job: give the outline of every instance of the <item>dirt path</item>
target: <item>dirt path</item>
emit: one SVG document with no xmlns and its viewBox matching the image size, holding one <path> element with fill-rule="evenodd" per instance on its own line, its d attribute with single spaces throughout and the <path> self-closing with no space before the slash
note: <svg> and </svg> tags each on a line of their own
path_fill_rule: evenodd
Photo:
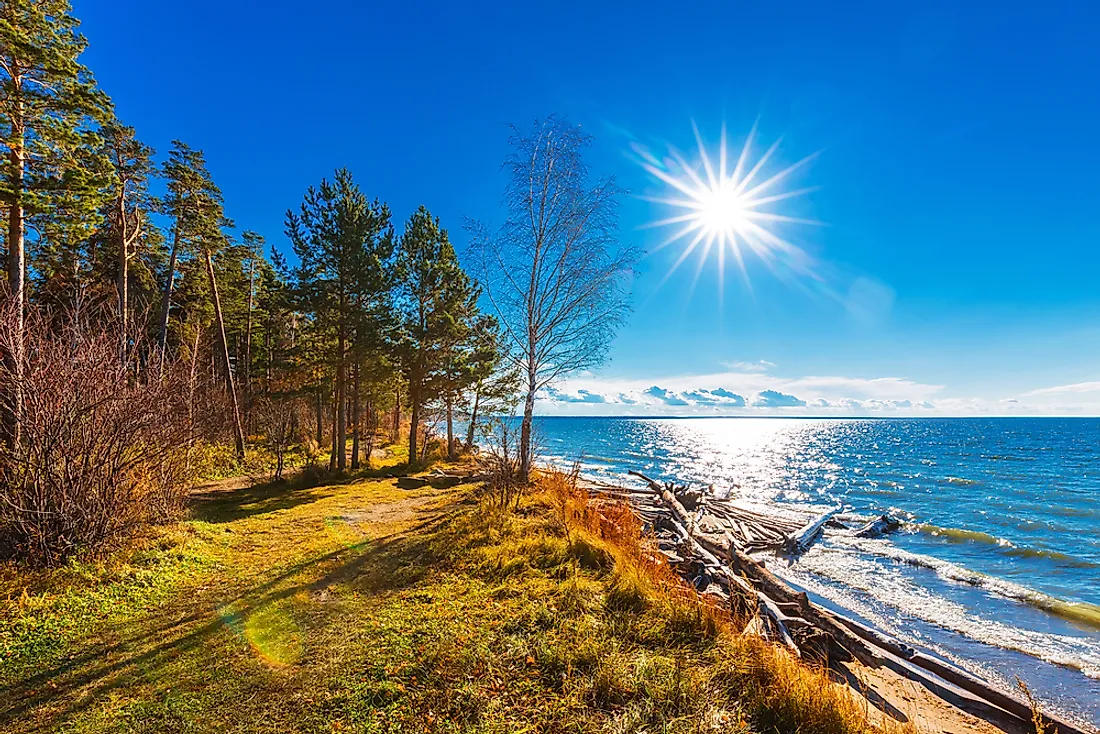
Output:
<svg viewBox="0 0 1100 734">
<path fill-rule="evenodd" d="M 0 657 L 0 730 L 11 732 L 47 731 L 59 727 L 72 732 L 114 730 L 116 726 L 151 717 L 150 730 L 171 729 L 172 709 L 202 690 L 204 705 L 216 705 L 222 694 L 209 696 L 209 686 L 224 688 L 226 697 L 239 688 L 252 695 L 282 695 L 293 678 L 295 691 L 307 691 L 331 672 L 332 655 L 312 659 L 309 646 L 338 649 L 338 619 L 373 602 L 348 586 L 380 584 L 378 575 L 395 571 L 393 551 L 409 533 L 438 520 L 462 489 L 400 491 L 391 478 L 309 488 L 252 484 L 247 478 L 233 478 L 198 487 L 193 496 L 193 518 L 152 541 L 154 551 L 137 550 L 132 559 L 91 582 L 86 578 L 66 596 L 44 597 L 39 608 L 26 610 L 29 629 L 15 646 L 31 658 Z M 128 702 L 143 702 L 135 712 Z"/>
</svg>

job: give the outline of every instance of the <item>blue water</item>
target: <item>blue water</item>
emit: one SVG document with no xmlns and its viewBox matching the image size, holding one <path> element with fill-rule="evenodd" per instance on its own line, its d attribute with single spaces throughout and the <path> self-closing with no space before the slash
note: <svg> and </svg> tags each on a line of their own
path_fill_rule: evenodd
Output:
<svg viewBox="0 0 1100 734">
<path fill-rule="evenodd" d="M 538 421 L 535 438 L 545 461 L 579 463 L 585 476 L 617 484 L 633 485 L 625 470 L 634 468 L 656 478 L 706 486 L 749 503 L 819 509 L 840 506 L 851 523 L 888 512 L 908 521 L 904 530 L 884 539 L 862 539 L 831 531 L 795 564 L 774 560 L 768 566 L 825 603 L 842 607 L 891 633 L 946 656 L 1009 688 L 1019 675 L 1052 708 L 1100 725 L 1100 419 L 917 419 L 861 420 L 744 418 L 708 419 L 543 418 Z"/>
</svg>

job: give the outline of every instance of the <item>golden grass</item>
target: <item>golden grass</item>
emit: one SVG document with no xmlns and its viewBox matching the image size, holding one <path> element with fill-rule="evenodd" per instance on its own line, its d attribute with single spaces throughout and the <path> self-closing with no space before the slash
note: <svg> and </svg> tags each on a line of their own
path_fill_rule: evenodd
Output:
<svg viewBox="0 0 1100 734">
<path fill-rule="evenodd" d="M 539 476 L 538 487 L 563 523 L 571 543 L 584 547 L 595 546 L 615 559 L 607 584 L 607 604 L 618 611 L 656 610 L 670 641 L 685 644 L 694 639 L 712 640 L 704 684 L 708 697 L 736 708 L 760 731 L 840 732 L 877 732 L 868 720 L 865 709 L 843 688 L 833 684 L 826 671 L 808 666 L 780 647 L 753 636 L 741 635 L 746 620 L 734 618 L 728 610 L 719 609 L 673 573 L 663 558 L 653 551 L 642 536 L 640 521 L 622 501 L 594 501 L 567 473 L 550 470 Z"/>
<path fill-rule="evenodd" d="M 478 488 L 399 490 L 393 479 L 365 474 L 315 488 L 287 482 L 198 496 L 191 519 L 159 530 L 119 557 L 37 575 L 5 566 L 0 577 L 0 698 L 0 730 L 86 732 L 601 732 L 632 733 L 869 732 L 857 705 L 820 672 L 807 669 L 770 644 L 740 636 L 728 613 L 705 602 L 651 551 L 628 507 L 594 502 L 563 475 L 544 474 L 516 512 L 503 512 L 479 500 Z"/>
</svg>

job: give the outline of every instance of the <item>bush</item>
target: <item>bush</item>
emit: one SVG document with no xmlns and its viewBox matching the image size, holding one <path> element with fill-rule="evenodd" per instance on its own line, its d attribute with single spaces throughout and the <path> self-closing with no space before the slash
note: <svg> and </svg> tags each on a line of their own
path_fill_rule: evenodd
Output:
<svg viewBox="0 0 1100 734">
<path fill-rule="evenodd" d="M 18 415 L 18 438 L 10 436 L 0 451 L 0 552 L 36 563 L 54 564 L 81 549 L 95 549 L 129 532 L 142 523 L 177 513 L 185 500 L 188 453 L 195 420 L 187 398 L 189 372 L 183 363 L 161 364 L 131 339 L 123 340 L 117 329 L 90 325 L 79 313 L 53 314 L 31 308 L 22 337 L 22 349 L 11 310 L 0 316 L 0 342 L 8 355 L 23 353 L 22 370 L 13 369 L 10 359 L 0 366 L 0 384 L 5 386 L 0 404 L 7 416 Z"/>
<path fill-rule="evenodd" d="M 490 422 L 485 435 L 487 441 L 486 450 L 480 459 L 485 471 L 485 502 L 499 509 L 517 508 L 526 484 L 522 479 L 518 435 L 509 422 L 500 418 Z"/>
</svg>

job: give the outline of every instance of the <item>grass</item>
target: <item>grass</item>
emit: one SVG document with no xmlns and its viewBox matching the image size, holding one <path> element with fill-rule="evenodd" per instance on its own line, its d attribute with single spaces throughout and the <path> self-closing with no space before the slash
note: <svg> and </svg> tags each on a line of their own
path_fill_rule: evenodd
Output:
<svg viewBox="0 0 1100 734">
<path fill-rule="evenodd" d="M 843 692 L 770 645 L 738 635 L 725 613 L 708 606 L 649 554 L 630 515 L 615 506 L 596 508 L 561 475 L 543 477 L 539 491 L 513 513 L 494 511 L 472 488 L 399 490 L 384 470 L 316 488 L 287 484 L 209 493 L 196 498 L 191 519 L 153 531 L 108 560 L 36 572 L 9 566 L 0 570 L 0 730 L 7 732 L 288 732 L 860 732 L 869 730 L 859 709 Z"/>
</svg>

